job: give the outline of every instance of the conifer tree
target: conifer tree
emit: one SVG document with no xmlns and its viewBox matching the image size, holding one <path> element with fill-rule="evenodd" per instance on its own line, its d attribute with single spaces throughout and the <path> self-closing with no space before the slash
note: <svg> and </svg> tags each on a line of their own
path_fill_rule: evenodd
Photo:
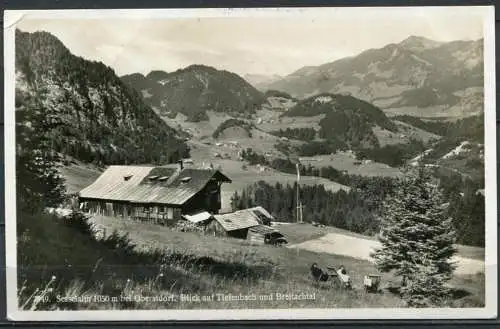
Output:
<svg viewBox="0 0 500 329">
<path fill-rule="evenodd" d="M 430 174 L 423 166 L 414 171 L 408 171 L 404 178 L 399 180 L 392 194 L 383 203 L 381 215 L 381 230 L 378 238 L 382 246 L 372 254 L 378 268 L 385 273 L 394 270 L 396 275 L 402 277 L 401 295 L 410 306 L 420 307 L 438 305 L 447 297 L 448 291 L 445 284 L 451 277 L 454 267 L 450 260 L 456 251 L 454 247 L 455 237 L 451 218 L 447 217 L 446 207 L 441 192 L 433 182 Z"/>
<path fill-rule="evenodd" d="M 22 107 L 16 110 L 16 173 L 18 210 L 22 212 L 35 212 L 46 206 L 55 207 L 63 201 L 65 192 L 64 181 L 57 169 L 58 164 L 62 158 L 54 151 L 51 140 L 49 136 L 52 130 L 60 124 L 59 120 L 56 116 L 52 115 L 39 103 L 26 100 L 26 104 Z"/>
</svg>

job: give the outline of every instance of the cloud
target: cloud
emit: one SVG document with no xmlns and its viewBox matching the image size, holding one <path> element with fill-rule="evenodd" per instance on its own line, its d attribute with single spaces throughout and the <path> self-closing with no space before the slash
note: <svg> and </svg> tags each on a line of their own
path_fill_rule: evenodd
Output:
<svg viewBox="0 0 500 329">
<path fill-rule="evenodd" d="M 95 19 L 36 19 L 24 18 L 17 26 L 24 31 L 45 30 L 55 35 L 76 55 L 100 61 L 112 67 L 120 75 L 137 72 L 145 74 L 154 69 L 172 71 L 193 64 L 205 64 L 237 73 L 272 74 L 287 75 L 303 66 L 320 65 L 344 57 L 355 55 L 367 49 L 380 47 L 401 41 L 410 35 L 417 35 L 440 41 L 448 41 L 460 39 L 476 39 L 482 37 L 482 16 L 470 10 L 458 9 L 439 10 L 421 9 L 415 10 L 407 8 L 407 12 L 379 9 L 372 11 L 351 8 L 342 15 L 330 16 L 319 13 L 314 16 L 274 17 L 176 18 L 163 19 L 152 15 L 150 19 L 105 18 Z"/>
</svg>

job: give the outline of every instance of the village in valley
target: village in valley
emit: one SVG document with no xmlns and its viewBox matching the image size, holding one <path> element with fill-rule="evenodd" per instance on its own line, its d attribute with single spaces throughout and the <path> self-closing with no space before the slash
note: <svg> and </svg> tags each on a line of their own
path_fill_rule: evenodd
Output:
<svg viewBox="0 0 500 329">
<path fill-rule="evenodd" d="M 79 51 L 61 26 L 25 22 L 16 31 L 16 99 L 19 308 L 35 310 L 125 309 L 447 307 L 483 307 L 485 302 L 485 212 L 483 39 L 465 37 L 441 42 L 413 34 L 336 60 L 298 66 L 287 75 L 256 75 L 231 72 L 230 66 L 215 67 L 194 62 L 174 70 L 144 61 L 140 70 L 124 73 L 104 59 L 98 61 Z M 400 252 L 417 265 L 407 272 L 389 257 Z M 438 289 L 431 282 L 433 271 L 440 271 Z M 443 258 L 428 264 L 432 252 Z M 109 296 L 97 304 L 91 296 Z M 415 250 L 406 253 L 405 242 Z"/>
</svg>

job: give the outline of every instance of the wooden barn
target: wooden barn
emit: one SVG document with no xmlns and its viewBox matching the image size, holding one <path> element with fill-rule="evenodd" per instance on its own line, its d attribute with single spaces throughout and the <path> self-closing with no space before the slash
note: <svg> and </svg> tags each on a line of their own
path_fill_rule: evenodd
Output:
<svg viewBox="0 0 500 329">
<path fill-rule="evenodd" d="M 162 224 L 172 224 L 179 220 L 183 214 L 205 211 L 216 215 L 221 207 L 221 184 L 232 181 L 218 170 L 208 169 L 185 168 L 181 165 L 156 167 L 148 166 L 110 166 L 94 183 L 80 191 L 79 196 L 80 208 L 86 212 L 108 216 L 119 217 Z"/>
<path fill-rule="evenodd" d="M 206 232 L 221 236 L 225 236 L 242 239 L 246 239 L 256 244 L 282 244 L 287 243 L 283 235 L 277 230 L 269 226 L 273 217 L 262 207 L 259 206 L 229 213 L 212 215 L 213 219 L 206 226 Z"/>
<path fill-rule="evenodd" d="M 207 226 L 206 231 L 209 233 L 213 233 L 219 236 L 227 236 L 235 238 L 246 239 L 247 237 L 249 228 L 260 225 L 258 218 L 253 215 L 250 211 L 243 210 L 239 210 L 234 212 L 222 214 L 218 214 L 213 216 L 214 220 L 211 221 Z"/>
</svg>

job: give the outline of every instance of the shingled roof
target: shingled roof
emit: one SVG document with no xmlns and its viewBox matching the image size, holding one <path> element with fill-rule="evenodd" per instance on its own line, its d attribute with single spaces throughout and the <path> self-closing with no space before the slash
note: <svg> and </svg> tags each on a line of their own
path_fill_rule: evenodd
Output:
<svg viewBox="0 0 500 329">
<path fill-rule="evenodd" d="M 86 199 L 96 199 L 116 201 L 124 201 L 140 203 L 153 203 L 175 205 L 182 205 L 203 189 L 210 180 L 215 179 L 224 182 L 232 182 L 229 178 L 217 170 L 186 168 L 181 170 L 170 166 L 159 167 L 145 166 L 110 166 L 94 183 L 80 191 L 80 197 Z"/>
<path fill-rule="evenodd" d="M 277 232 L 277 231 L 264 224 L 264 219 L 270 221 L 274 219 L 271 215 L 267 210 L 260 206 L 249 208 L 235 211 L 230 213 L 219 214 L 213 215 L 216 221 L 227 231 L 232 231 L 242 229 L 251 228 L 259 232 L 259 226 L 262 233 L 268 233 Z M 264 231 L 261 230 L 268 230 Z"/>
<path fill-rule="evenodd" d="M 258 218 L 253 212 L 245 210 L 241 210 L 235 212 L 223 214 L 214 215 L 215 220 L 223 227 L 225 231 L 231 231 L 249 228 L 251 227 L 258 226 L 260 223 Z"/>
</svg>

